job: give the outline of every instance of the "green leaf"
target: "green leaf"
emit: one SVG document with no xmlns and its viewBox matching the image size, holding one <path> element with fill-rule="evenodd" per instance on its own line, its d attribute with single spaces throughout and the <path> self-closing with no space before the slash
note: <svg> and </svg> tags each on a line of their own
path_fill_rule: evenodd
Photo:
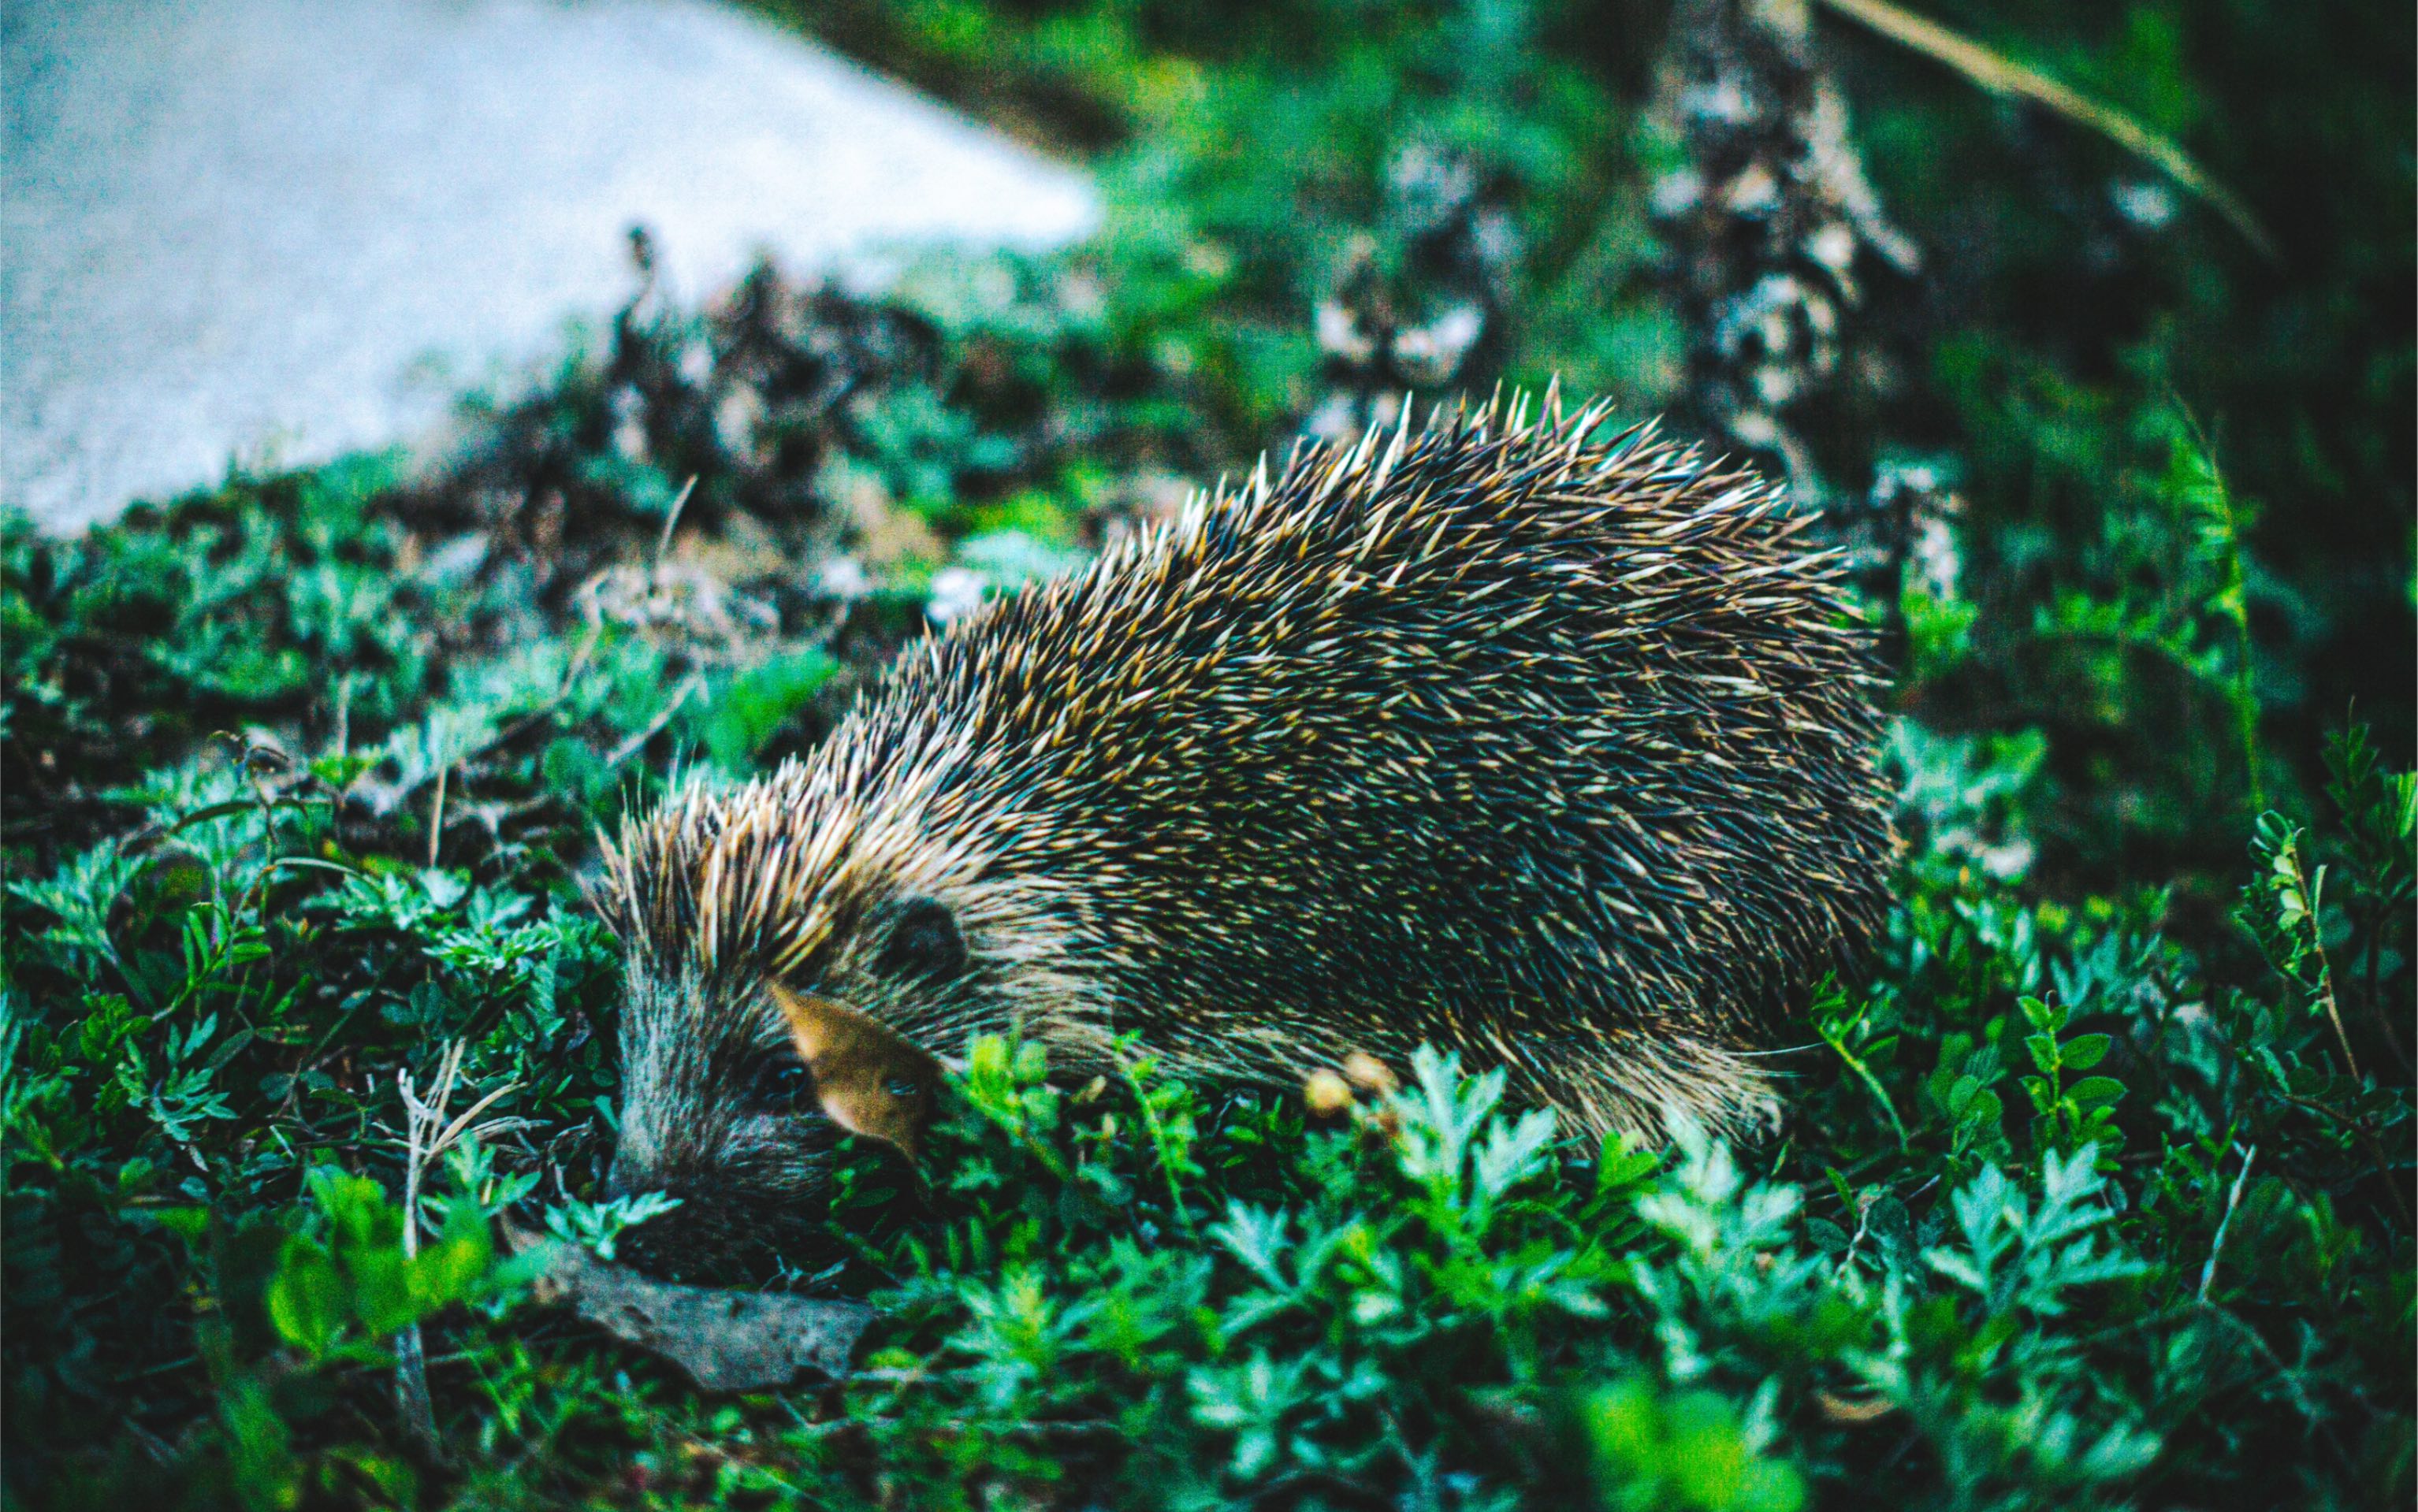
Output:
<svg viewBox="0 0 2418 1512">
<path fill-rule="evenodd" d="M 2113 1038 L 2107 1033 L 2093 1033 L 2080 1036 L 2066 1042 L 2058 1048 L 2063 1069 L 2081 1071 L 2096 1065 L 2104 1057 Z"/>
<path fill-rule="evenodd" d="M 381 1336 L 396 1332 L 418 1319 L 420 1312 L 414 1304 L 411 1266 L 404 1255 L 399 1241 L 392 1245 L 349 1245 L 340 1252 L 352 1287 L 352 1306 L 363 1328 L 372 1336 Z"/>
<path fill-rule="evenodd" d="M 2084 1078 L 2066 1091 L 2065 1099 L 2080 1108 L 2089 1108 L 2115 1103 L 2125 1094 L 2126 1089 L 2122 1083 L 2115 1078 L 2102 1076 Z"/>
<path fill-rule="evenodd" d="M 292 1452 L 289 1428 L 276 1411 L 267 1383 L 249 1375 L 232 1382 L 221 1397 L 221 1416 L 228 1434 L 230 1467 L 239 1501 L 251 1512 L 283 1512 L 297 1505 L 300 1499 L 302 1468 Z"/>
<path fill-rule="evenodd" d="M 151 1215 L 164 1227 L 188 1243 L 198 1243 L 207 1231 L 210 1212 L 205 1207 L 181 1205 L 151 1210 Z"/>
<path fill-rule="evenodd" d="M 410 1262 L 406 1287 L 414 1317 L 423 1317 L 442 1307 L 473 1297 L 487 1275 L 495 1254 L 486 1221 L 474 1200 L 458 1199 L 448 1204 L 445 1228 L 437 1239 Z"/>
<path fill-rule="evenodd" d="M 728 771 L 742 771 L 792 717 L 807 707 L 818 691 L 839 670 L 836 660 L 818 647 L 776 657 L 739 674 L 712 693 L 700 718 L 700 735 L 712 759 Z"/>
<path fill-rule="evenodd" d="M 2027 1020 L 2036 1029 L 2052 1033 L 2062 1029 L 2067 1021 L 2068 1012 L 2062 1005 L 2032 996 L 2025 996 L 2019 1000 L 2019 1005 Z"/>
<path fill-rule="evenodd" d="M 1995 1092 L 1983 1090 L 1975 1096 L 1959 1123 L 1960 1129 L 1995 1128 L 2000 1123 L 2004 1109 L 2003 1102 Z"/>
<path fill-rule="evenodd" d="M 269 1316 L 281 1337 L 314 1360 L 325 1353 L 349 1318 L 345 1283 L 330 1254 L 315 1242 L 299 1235 L 289 1238 L 281 1254 L 278 1270 L 268 1285 L 266 1300 Z"/>
<path fill-rule="evenodd" d="M 2036 1067 L 2044 1073 L 2058 1069 L 2057 1042 L 2052 1034 L 2043 1032 L 2026 1035 L 2024 1043 Z"/>
</svg>

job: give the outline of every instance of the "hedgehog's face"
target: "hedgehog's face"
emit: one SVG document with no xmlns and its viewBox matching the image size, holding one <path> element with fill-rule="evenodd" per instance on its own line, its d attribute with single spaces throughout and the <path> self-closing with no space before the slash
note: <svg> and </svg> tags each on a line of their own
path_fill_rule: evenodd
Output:
<svg viewBox="0 0 2418 1512">
<path fill-rule="evenodd" d="M 828 1246 L 821 1226 L 835 1143 L 842 1133 L 864 1135 L 914 1157 L 940 1088 L 940 1064 L 892 1025 L 936 1026 L 957 1018 L 979 983 L 951 909 L 928 897 L 899 895 L 857 909 L 786 978 L 704 979 L 693 973 L 671 976 L 634 959 L 622 1020 L 620 1127 L 610 1184 L 616 1194 L 659 1190 L 681 1199 L 681 1208 L 629 1232 L 622 1247 L 638 1267 L 676 1280 L 758 1280 L 785 1267 L 810 1267 Z"/>
</svg>

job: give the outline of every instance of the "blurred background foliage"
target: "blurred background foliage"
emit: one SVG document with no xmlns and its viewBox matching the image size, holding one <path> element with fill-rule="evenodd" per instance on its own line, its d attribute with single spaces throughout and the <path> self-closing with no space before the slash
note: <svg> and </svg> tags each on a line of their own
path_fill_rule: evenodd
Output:
<svg viewBox="0 0 2418 1512">
<path fill-rule="evenodd" d="M 2087 120 L 2004 95 L 1875 29 L 1854 3 L 764 3 L 760 8 L 1097 172 L 1110 213 L 1093 242 L 1049 258 L 926 259 L 878 298 L 759 275 L 708 300 L 662 287 L 638 235 L 630 303 L 525 389 L 473 397 L 444 456 L 248 476 L 69 541 L 0 525 L 0 783 L 5 783 L 6 1473 L 11 1504 L 594 1504 L 1686 1506 L 1783 1509 L 1886 1495 L 1917 1506 L 2375 1505 L 2410 1497 L 2412 567 L 2413 20 L 2405 7 L 1925 2 L 1921 15 L 2181 147 L 2246 214 L 2234 216 Z M 1896 679 L 1890 753 L 1908 846 L 1882 959 L 1808 1006 L 1783 1138 L 1752 1152 L 1558 1149 L 1447 1066 L 1319 1109 L 1158 1086 L 1063 1090 L 1006 1046 L 978 1055 L 931 1192 L 865 1153 L 835 1200 L 834 1286 L 883 1301 L 866 1371 L 847 1385 L 719 1400 L 526 1300 L 492 1225 L 602 1237 L 632 1216 L 595 1201 L 612 1129 L 613 951 L 578 902 L 596 832 L 688 764 L 735 777 L 812 746 L 900 644 L 1178 507 L 1188 488 L 1427 401 L 1557 380 L 1782 472 L 1850 560 Z M 416 1158 L 398 1074 L 437 1086 L 451 1057 L 471 1138 Z"/>
<path fill-rule="evenodd" d="M 2051 776 L 2093 808 L 2059 834 L 2078 864 L 2163 866 L 2224 858 L 2200 818 L 2253 779 L 2184 733 L 2205 716 L 2198 679 L 2083 612 L 2176 577 L 2178 537 L 2163 485 L 2177 435 L 2202 427 L 2242 512 L 2246 607 L 2270 751 L 2305 778 L 2327 728 L 2355 701 L 2397 741 L 2411 727 L 2412 243 L 2408 15 L 2388 7 L 2022 3 L 1930 5 L 1922 12 L 2011 61 L 2037 68 L 2177 142 L 2255 213 L 2271 252 L 2105 136 L 2034 104 L 1992 96 L 1965 76 L 1816 6 L 1816 36 L 1847 103 L 1864 170 L 1921 266 L 1883 282 L 1854 319 L 1880 327 L 1813 441 L 1830 488 L 1859 495 L 1893 464 L 1936 466 L 1960 498 L 1978 651 L 1957 684 L 1907 690 L 1935 718 L 2053 730 Z M 1672 64 L 1671 7 L 1648 4 L 996 5 L 941 3 L 777 7 L 888 69 L 1100 163 L 1113 207 L 1101 255 L 1111 345 L 1201 385 L 1232 435 L 1205 438 L 1203 463 L 1230 467 L 1317 411 L 1324 359 L 1305 312 L 1338 297 L 1356 258 L 1371 257 L 1405 308 L 1459 298 L 1455 270 L 1423 267 L 1418 161 L 1453 159 L 1503 222 L 1501 329 L 1453 377 L 1464 389 L 1550 379 L 1654 412 L 1684 398 L 1689 333 L 1676 317 L 1655 191 L 1689 169 L 1657 80 Z"/>
</svg>

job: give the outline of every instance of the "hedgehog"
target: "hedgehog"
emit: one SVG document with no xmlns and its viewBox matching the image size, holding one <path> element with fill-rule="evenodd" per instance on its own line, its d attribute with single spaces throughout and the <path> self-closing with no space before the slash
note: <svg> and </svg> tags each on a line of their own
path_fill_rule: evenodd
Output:
<svg viewBox="0 0 2418 1512">
<path fill-rule="evenodd" d="M 734 789 L 690 782 L 608 844 L 599 902 L 626 956 L 616 1191 L 665 1190 L 684 1199 L 677 1217 L 633 1232 L 640 1263 L 674 1276 L 758 1271 L 811 1246 L 837 1136 L 850 1131 L 914 1155 L 944 1075 L 976 1035 L 1036 1039 L 1057 1070 L 1083 1078 L 1146 1053 L 1165 1074 L 1208 1089 L 1299 1088 L 1306 1074 L 1362 1056 L 1398 1066 L 1423 1042 L 1503 1076 L 1511 1100 L 1558 1110 L 1567 1128 L 1656 1138 L 1676 1115 L 1740 1135 L 1778 1115 L 1756 1038 L 1827 972 L 1851 965 L 1881 919 L 1892 844 L 1867 631 L 1778 488 L 1637 425 L 1611 435 L 1601 402 L 1566 415 L 1550 391 L 1375 428 L 1350 445 L 1298 447 L 1280 475 L 1195 496 L 1179 516 L 1117 542 L 1079 573 L 998 601 L 912 648 L 812 754 Z"/>
</svg>

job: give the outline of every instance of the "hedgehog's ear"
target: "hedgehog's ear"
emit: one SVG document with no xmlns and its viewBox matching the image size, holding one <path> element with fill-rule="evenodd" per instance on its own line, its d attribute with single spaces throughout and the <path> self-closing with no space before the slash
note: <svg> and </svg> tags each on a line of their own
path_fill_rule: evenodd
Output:
<svg viewBox="0 0 2418 1512">
<path fill-rule="evenodd" d="M 915 1160 L 937 1097 L 941 1075 L 939 1064 L 931 1056 L 885 1025 L 865 1015 L 827 999 L 792 992 L 773 983 L 769 991 L 785 1016 L 796 1048 L 813 1078 L 816 1093 L 825 1113 L 849 1132 L 885 1142 Z"/>
<path fill-rule="evenodd" d="M 967 947 L 951 909 L 935 899 L 921 895 L 910 897 L 895 905 L 886 922 L 886 932 L 873 965 L 876 973 L 902 980 L 918 979 L 937 983 L 950 981 L 963 974 L 969 963 Z"/>
</svg>

